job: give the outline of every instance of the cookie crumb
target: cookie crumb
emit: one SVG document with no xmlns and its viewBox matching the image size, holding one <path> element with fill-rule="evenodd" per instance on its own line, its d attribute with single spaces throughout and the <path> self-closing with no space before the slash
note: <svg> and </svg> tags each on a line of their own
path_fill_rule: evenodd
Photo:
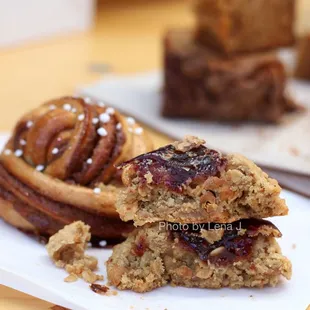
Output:
<svg viewBox="0 0 310 310">
<path fill-rule="evenodd" d="M 296 249 L 296 244 L 294 242 L 292 245 L 292 249 Z"/>
<path fill-rule="evenodd" d="M 71 274 L 67 276 L 64 280 L 64 281 L 69 283 L 74 282 L 76 282 L 78 279 L 77 275 L 73 274 Z"/>
<path fill-rule="evenodd" d="M 189 136 L 185 136 L 183 140 L 181 141 L 177 141 L 172 144 L 174 146 L 177 151 L 186 152 L 192 149 L 197 148 L 202 145 L 206 143 L 205 140 L 201 139 L 197 138 L 199 137 Z"/>
<path fill-rule="evenodd" d="M 93 271 L 97 269 L 98 261 L 95 257 L 86 255 L 85 252 L 88 243 L 91 237 L 90 230 L 90 226 L 86 225 L 82 221 L 78 221 L 66 226 L 50 237 L 48 244 L 46 246 L 49 256 L 57 267 L 63 268 L 70 274 L 63 280 L 66 282 L 74 282 L 79 278 L 80 278 L 89 283 L 93 283 L 99 280 L 103 280 L 103 276 L 95 274 Z"/>
<path fill-rule="evenodd" d="M 224 234 L 224 230 L 222 229 L 213 229 L 209 230 L 201 229 L 201 236 L 207 240 L 208 242 L 208 243 L 212 244 L 216 242 L 217 241 L 221 240 Z"/>
<path fill-rule="evenodd" d="M 150 184 L 153 182 L 153 176 L 149 170 L 144 176 L 146 180 L 147 183 Z"/>
</svg>

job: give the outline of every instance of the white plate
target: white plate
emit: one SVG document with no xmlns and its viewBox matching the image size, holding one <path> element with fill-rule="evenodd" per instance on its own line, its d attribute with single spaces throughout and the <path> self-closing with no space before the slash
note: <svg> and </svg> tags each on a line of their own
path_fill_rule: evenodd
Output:
<svg viewBox="0 0 310 310">
<path fill-rule="evenodd" d="M 274 308 L 285 309 L 305 309 L 310 302 L 309 287 L 310 271 L 309 264 L 310 250 L 309 245 L 310 227 L 309 223 L 310 215 L 310 200 L 284 190 L 283 195 L 291 209 L 289 217 L 274 218 L 273 222 L 279 227 L 283 234 L 283 238 L 279 240 L 284 254 L 292 260 L 293 266 L 293 277 L 291 281 L 284 280 L 277 288 L 253 289 L 242 289 L 238 290 L 224 289 L 217 290 L 177 288 L 167 286 L 145 294 L 139 294 L 128 291 L 120 291 L 117 296 L 103 296 L 92 293 L 87 284 L 80 280 L 74 283 L 66 283 L 62 280 L 68 275 L 64 270 L 56 268 L 49 259 L 44 246 L 0 220 L 0 284 L 5 285 L 62 306 L 77 310 L 81 309 L 85 310 L 120 309 L 180 310 L 185 309 L 221 309 L 228 308 L 242 310 L 257 310 Z M 106 275 L 104 264 L 110 255 L 112 250 L 89 249 L 88 253 L 95 256 L 99 259 L 100 273 Z M 0 150 L 6 138 L 0 135 Z M 292 249 L 295 243 L 296 248 Z"/>
</svg>

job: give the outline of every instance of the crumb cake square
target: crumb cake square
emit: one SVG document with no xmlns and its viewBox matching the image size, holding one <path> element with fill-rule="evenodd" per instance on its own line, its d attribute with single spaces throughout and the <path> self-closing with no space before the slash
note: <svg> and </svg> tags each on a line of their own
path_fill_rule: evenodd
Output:
<svg viewBox="0 0 310 310">
<path fill-rule="evenodd" d="M 295 0 L 202 0 L 197 0 L 195 10 L 197 21 L 197 39 L 208 46 L 212 46 L 221 52 L 229 54 L 241 52 L 250 52 L 290 45 L 294 44 Z"/>
<path fill-rule="evenodd" d="M 237 56 L 228 58 L 209 48 L 196 42 L 192 30 L 172 30 L 167 33 L 164 42 L 164 84 L 162 113 L 164 117 L 194 118 L 212 121 L 253 121 L 278 123 L 285 114 L 296 110 L 297 106 L 285 95 L 286 75 L 283 65 L 276 56 L 268 53 Z"/>
</svg>

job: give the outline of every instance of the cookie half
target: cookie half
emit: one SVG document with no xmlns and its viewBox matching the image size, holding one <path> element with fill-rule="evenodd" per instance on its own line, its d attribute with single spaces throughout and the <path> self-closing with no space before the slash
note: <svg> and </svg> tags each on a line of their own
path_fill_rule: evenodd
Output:
<svg viewBox="0 0 310 310">
<path fill-rule="evenodd" d="M 212 222 L 227 223 L 246 218 L 262 218 L 288 214 L 288 209 L 284 200 L 279 197 L 281 189 L 277 181 L 271 178 L 251 161 L 240 155 L 234 154 L 224 155 L 203 145 L 206 141 L 190 136 L 183 140 L 158 149 L 152 152 L 141 155 L 121 165 L 123 182 L 127 188 L 120 194 L 117 204 L 117 210 L 124 221 L 133 220 L 137 227 L 151 222 L 164 221 L 180 223 L 201 223 Z"/>
<path fill-rule="evenodd" d="M 238 221 L 230 224 L 187 224 L 183 225 L 165 222 L 150 224 L 138 228 L 132 232 L 126 241 L 114 247 L 112 255 L 107 263 L 108 278 L 110 283 L 120 289 L 127 289 L 139 292 L 145 292 L 168 284 L 189 287 L 211 288 L 232 287 L 230 288 L 252 287 L 275 286 L 283 276 L 289 280 L 291 276 L 291 262 L 281 254 L 281 250 L 275 238 L 281 236 L 280 231 L 269 221 L 251 219 Z"/>
</svg>

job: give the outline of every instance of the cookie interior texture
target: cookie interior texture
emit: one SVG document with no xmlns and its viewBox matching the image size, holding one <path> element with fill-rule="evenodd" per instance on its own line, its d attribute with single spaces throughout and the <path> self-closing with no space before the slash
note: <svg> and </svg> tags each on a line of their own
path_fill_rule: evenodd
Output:
<svg viewBox="0 0 310 310">
<path fill-rule="evenodd" d="M 226 223 L 246 218 L 263 218 L 272 216 L 287 215 L 288 209 L 284 200 L 279 197 L 281 189 L 277 181 L 271 178 L 251 161 L 241 155 L 235 154 L 224 155 L 203 145 L 204 141 L 194 137 L 186 137 L 183 141 L 168 145 L 157 150 L 137 157 L 125 163 L 120 167 L 123 171 L 122 179 L 127 188 L 120 193 L 117 205 L 117 210 L 124 221 L 133 220 L 137 226 L 152 222 L 163 221 L 182 223 L 196 223 L 215 222 Z"/>
<path fill-rule="evenodd" d="M 126 241 L 114 247 L 112 255 L 107 263 L 107 270 L 110 283 L 120 289 L 128 289 L 138 292 L 145 292 L 168 284 L 189 287 L 211 288 L 232 287 L 230 288 L 274 286 L 280 281 L 282 275 L 289 280 L 291 276 L 291 262 L 281 254 L 281 250 L 274 237 L 281 237 L 279 230 L 269 222 L 261 220 L 238 221 L 232 224 L 232 229 L 227 226 L 216 230 L 207 223 L 195 230 L 191 225 L 174 228 L 175 224 L 164 222 L 144 225 L 132 232 Z"/>
</svg>

